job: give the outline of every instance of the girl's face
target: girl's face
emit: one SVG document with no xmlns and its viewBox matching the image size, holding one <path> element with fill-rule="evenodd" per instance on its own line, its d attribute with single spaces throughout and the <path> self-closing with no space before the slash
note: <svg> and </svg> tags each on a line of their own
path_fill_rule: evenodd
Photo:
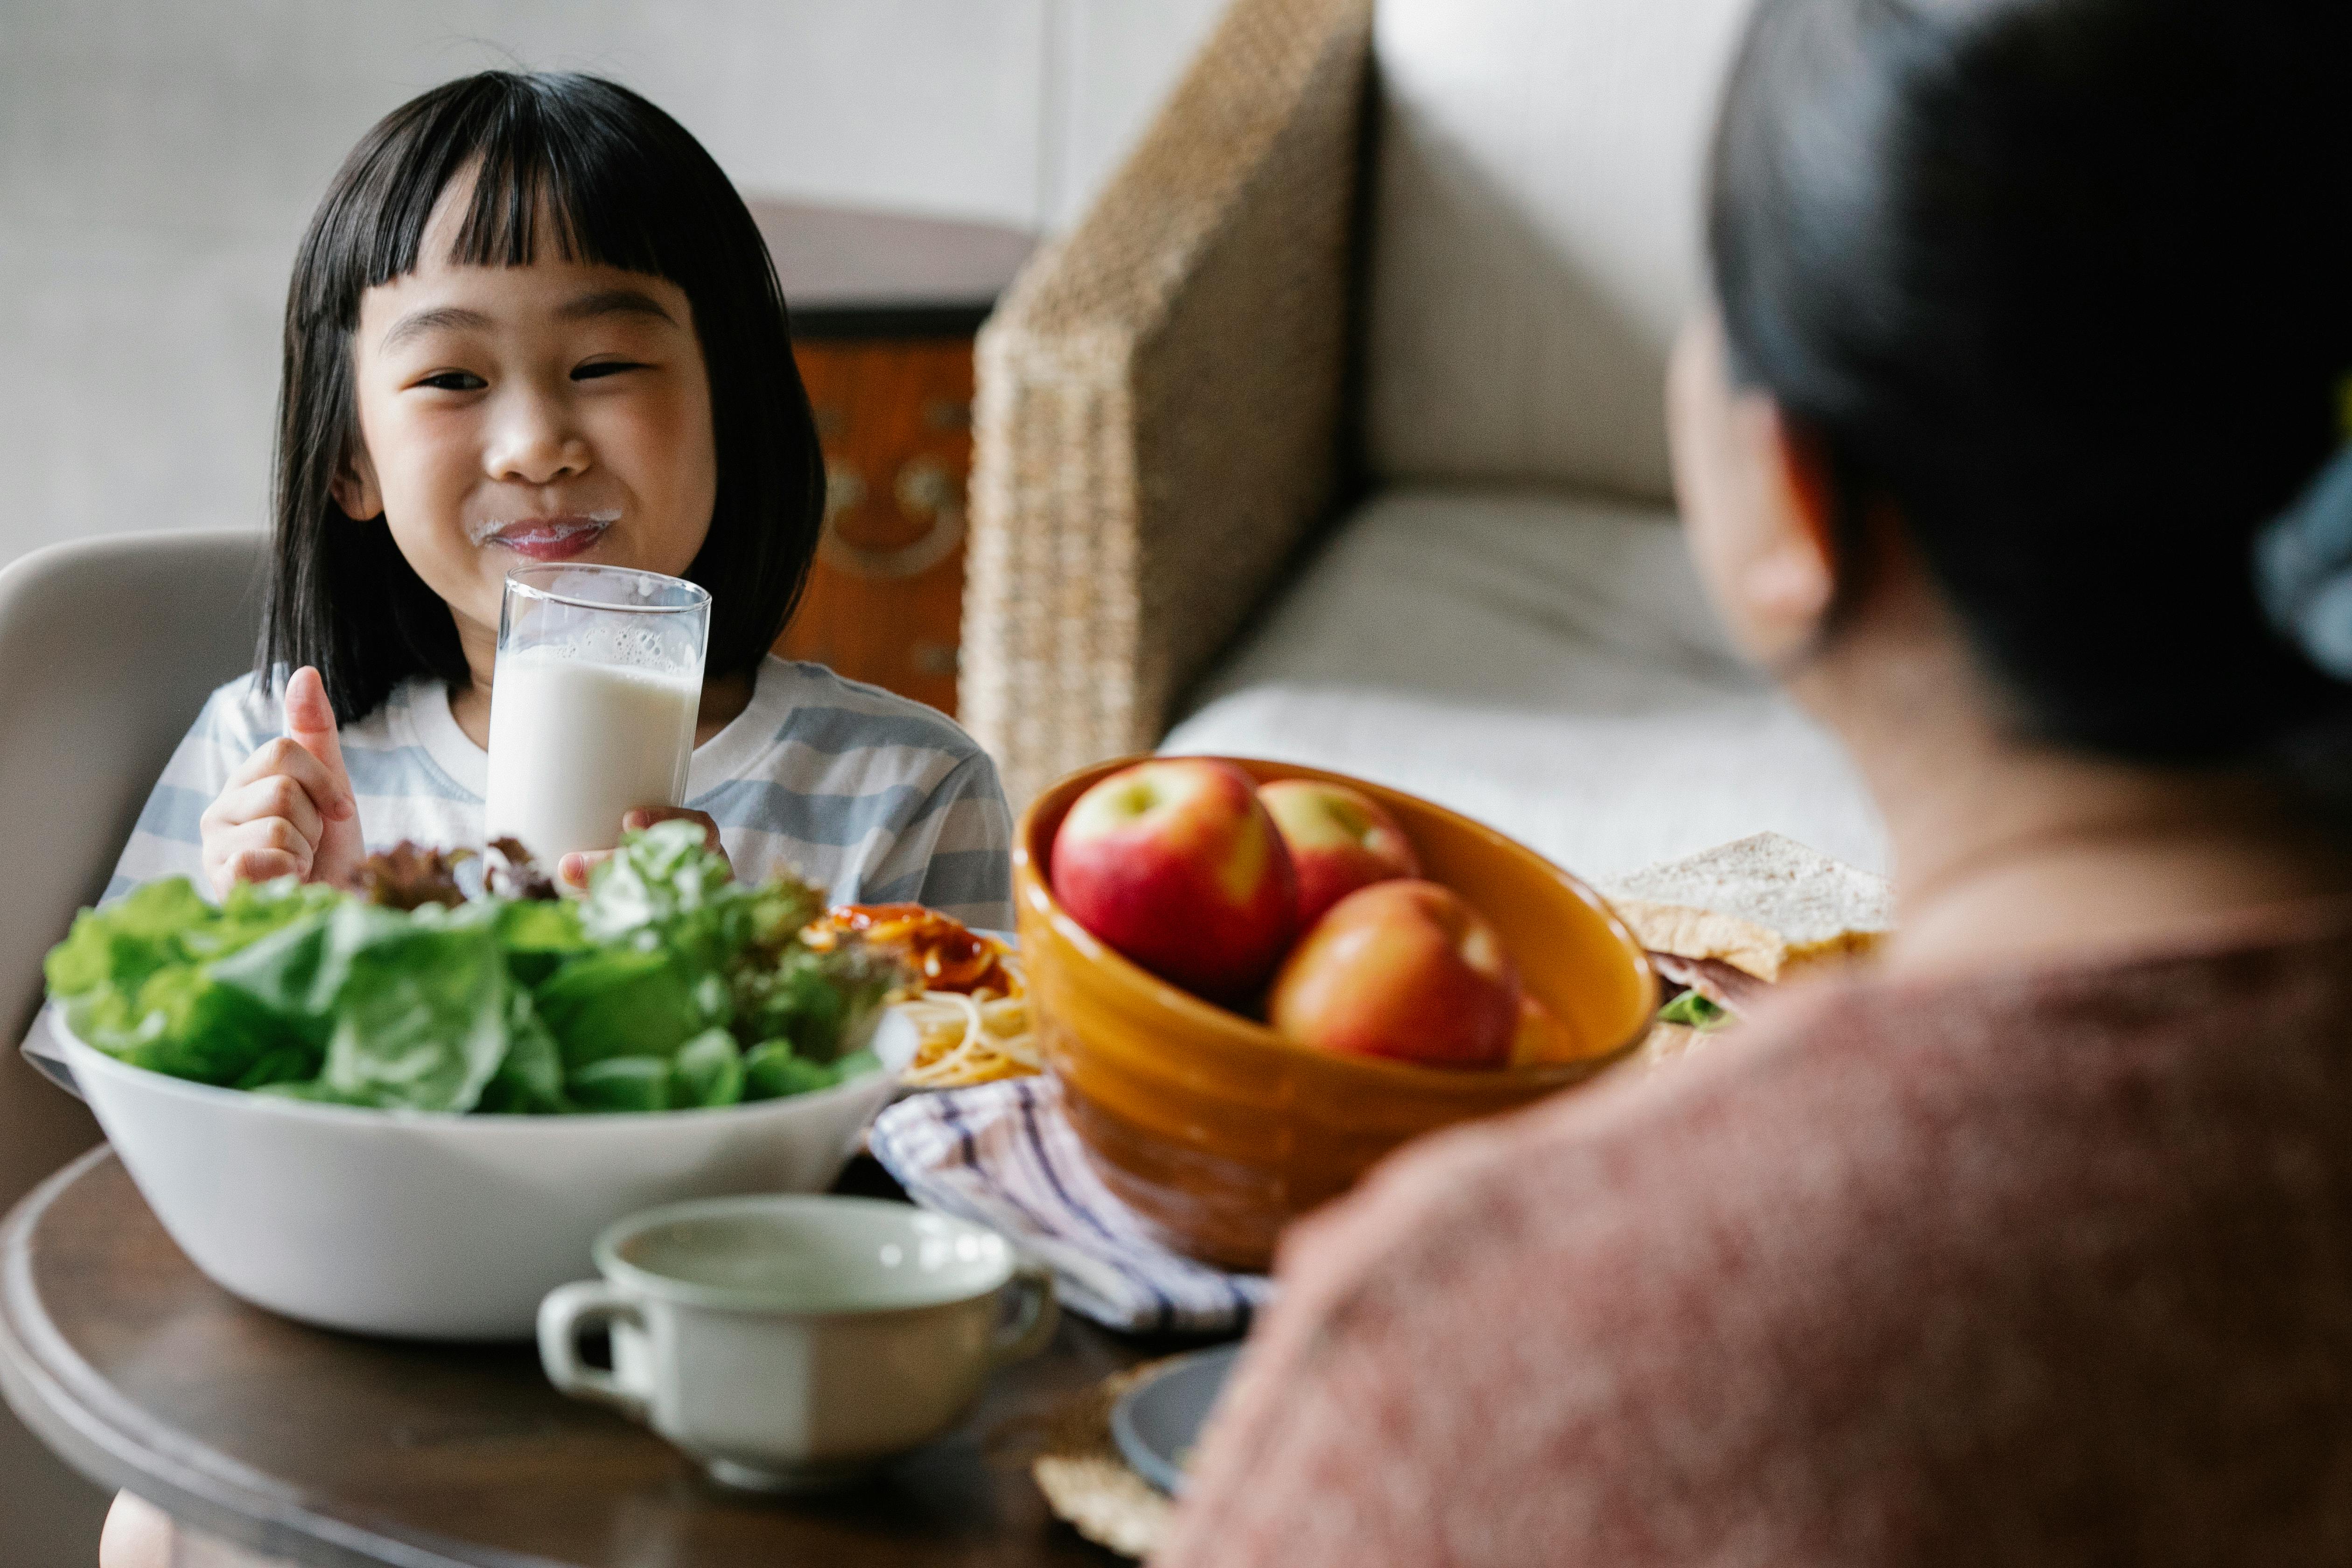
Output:
<svg viewBox="0 0 2352 1568">
<path fill-rule="evenodd" d="M 717 466 L 708 375 L 687 297 L 674 283 L 640 274 L 549 258 L 517 268 L 452 266 L 446 259 L 465 208 L 466 181 L 445 194 L 425 234 L 416 270 L 364 293 L 353 345 L 361 448 L 334 489 L 337 504 L 352 518 L 383 516 L 403 556 L 450 608 L 476 670 L 488 675 L 507 571 L 530 561 L 577 560 L 681 575 L 707 537 L 716 497 Z"/>
</svg>

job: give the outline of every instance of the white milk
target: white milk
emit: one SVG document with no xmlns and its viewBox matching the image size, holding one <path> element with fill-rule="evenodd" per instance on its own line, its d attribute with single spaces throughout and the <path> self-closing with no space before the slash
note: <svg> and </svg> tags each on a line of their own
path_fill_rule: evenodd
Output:
<svg viewBox="0 0 2352 1568">
<path fill-rule="evenodd" d="M 610 848 L 619 841 L 623 814 L 634 807 L 683 803 L 699 704 L 699 684 L 651 670 L 599 664 L 541 651 L 499 657 L 492 690 L 486 816 L 487 837 L 516 836 L 551 873 L 556 858 L 569 851 Z"/>
</svg>

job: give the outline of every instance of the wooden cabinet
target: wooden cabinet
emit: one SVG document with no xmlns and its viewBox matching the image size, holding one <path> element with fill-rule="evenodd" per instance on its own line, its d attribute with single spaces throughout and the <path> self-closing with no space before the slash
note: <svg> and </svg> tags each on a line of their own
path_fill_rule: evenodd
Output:
<svg viewBox="0 0 2352 1568">
<path fill-rule="evenodd" d="M 971 452 L 972 345 L 969 337 L 895 342 L 802 341 L 795 351 L 815 411 L 827 466 L 827 522 L 804 600 L 777 648 L 784 657 L 824 663 L 839 672 L 954 712 L 963 567 L 965 489 Z"/>
<path fill-rule="evenodd" d="M 966 489 L 971 457 L 972 335 L 1031 246 L 1028 236 L 983 226 L 756 201 L 751 204 L 769 241 L 793 312 L 795 353 L 815 414 L 828 468 L 827 524 L 803 604 L 776 647 L 782 657 L 810 660 L 954 713 L 963 575 Z"/>
</svg>

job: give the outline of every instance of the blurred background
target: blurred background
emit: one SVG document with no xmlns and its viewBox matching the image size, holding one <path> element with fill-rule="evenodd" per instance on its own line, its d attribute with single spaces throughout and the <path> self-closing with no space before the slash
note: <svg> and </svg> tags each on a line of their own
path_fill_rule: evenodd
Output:
<svg viewBox="0 0 2352 1568">
<path fill-rule="evenodd" d="M 1215 0 L 0 0 L 0 466 L 11 482 L 0 516 L 0 564 L 51 541 L 137 529 L 262 525 L 284 286 L 299 234 L 340 160 L 375 119 L 427 86 L 488 66 L 591 69 L 640 89 L 684 121 L 746 193 L 1050 232 L 1072 221 L 1136 137 L 1220 9 Z"/>
</svg>

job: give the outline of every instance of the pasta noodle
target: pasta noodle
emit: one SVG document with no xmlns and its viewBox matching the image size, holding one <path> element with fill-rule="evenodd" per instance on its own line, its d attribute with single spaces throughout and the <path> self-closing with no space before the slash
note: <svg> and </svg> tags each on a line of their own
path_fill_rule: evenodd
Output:
<svg viewBox="0 0 2352 1568">
<path fill-rule="evenodd" d="M 1045 1065 L 1035 1044 L 1026 991 L 1016 959 L 1005 954 L 1002 962 L 1013 988 L 1010 994 L 922 990 L 898 1005 L 897 1010 L 916 1027 L 920 1044 L 901 1081 L 917 1088 L 960 1087 L 1041 1072 Z"/>
<path fill-rule="evenodd" d="M 893 1002 L 893 1009 L 913 1025 L 919 1036 L 919 1048 L 900 1080 L 910 1087 L 931 1089 L 966 1086 L 1041 1072 L 1045 1066 L 1035 1041 L 1024 975 L 1010 945 L 995 938 L 971 931 L 952 918 L 913 904 L 838 907 L 818 924 L 829 932 L 857 932 L 864 940 L 899 953 L 916 978 L 909 990 Z"/>
</svg>

